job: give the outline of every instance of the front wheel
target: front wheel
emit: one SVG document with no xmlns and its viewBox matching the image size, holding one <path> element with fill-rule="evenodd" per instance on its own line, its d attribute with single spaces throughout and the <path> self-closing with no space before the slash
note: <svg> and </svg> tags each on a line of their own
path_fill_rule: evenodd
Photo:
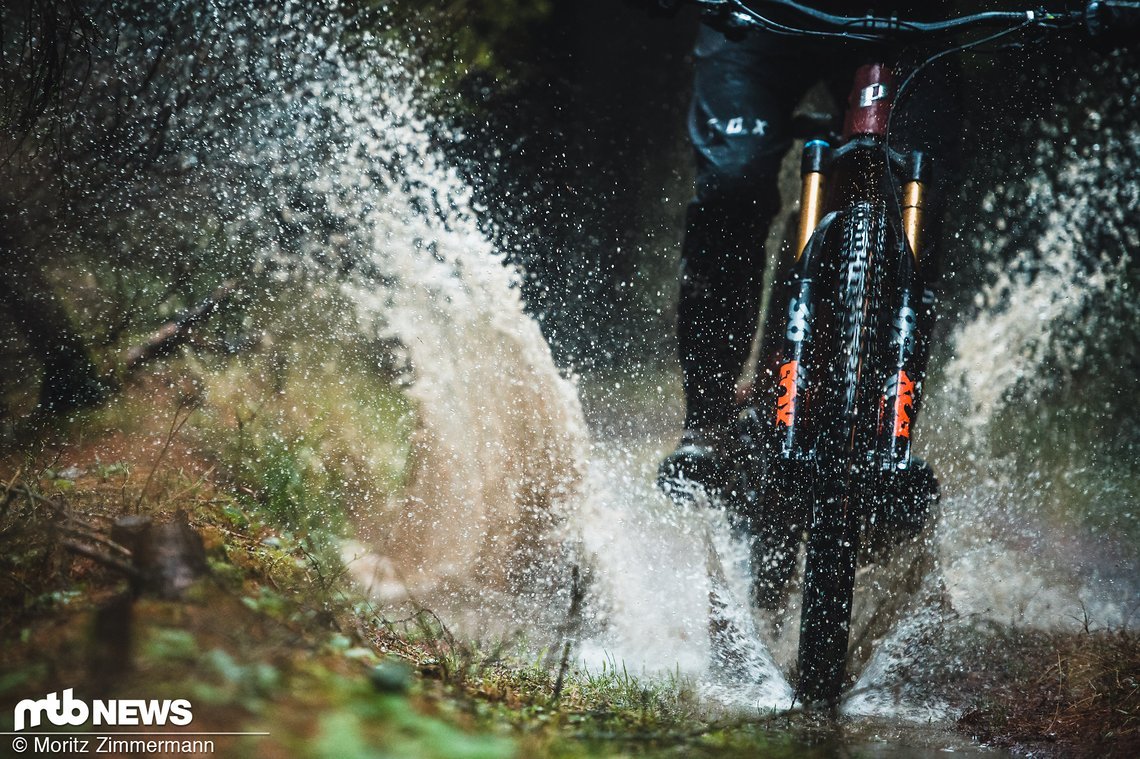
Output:
<svg viewBox="0 0 1140 759">
<path fill-rule="evenodd" d="M 833 271 L 835 285 L 830 309 L 834 340 L 826 352 L 819 393 L 820 433 L 816 444 L 817 468 L 812 496 L 813 508 L 807 543 L 799 651 L 799 697 L 805 702 L 837 702 L 846 680 L 846 664 L 862 502 L 861 483 L 869 481 L 870 453 L 874 447 L 877 417 L 874 347 L 882 295 L 881 288 L 887 229 L 885 210 L 879 205 L 862 202 L 851 207 L 841 218 L 842 233 Z"/>
<path fill-rule="evenodd" d="M 858 543 L 858 532 L 852 525 L 842 524 L 836 520 L 816 520 L 809 531 L 806 553 L 799 651 L 799 679 L 798 696 L 803 703 L 824 702 L 835 704 L 845 685 L 847 655 Z M 824 509 L 841 509 L 845 494 L 838 492 L 819 498 Z"/>
</svg>

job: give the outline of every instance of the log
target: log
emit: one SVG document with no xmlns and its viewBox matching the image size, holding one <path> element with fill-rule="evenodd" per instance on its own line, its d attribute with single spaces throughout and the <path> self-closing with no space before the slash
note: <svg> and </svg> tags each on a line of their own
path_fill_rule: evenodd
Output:
<svg viewBox="0 0 1140 759">
<path fill-rule="evenodd" d="M 202 302 L 178 315 L 175 319 L 161 326 L 144 342 L 127 350 L 124 360 L 127 375 L 131 373 L 143 365 L 168 354 L 191 339 L 193 332 L 193 327 L 205 321 L 232 297 L 237 288 L 234 282 L 226 280 Z"/>
</svg>

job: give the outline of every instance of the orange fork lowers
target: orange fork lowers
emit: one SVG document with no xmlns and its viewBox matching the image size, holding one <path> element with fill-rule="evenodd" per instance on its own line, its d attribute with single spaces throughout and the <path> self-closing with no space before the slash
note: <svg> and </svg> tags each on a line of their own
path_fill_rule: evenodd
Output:
<svg viewBox="0 0 1140 759">
<path fill-rule="evenodd" d="M 892 432 L 894 437 L 900 437 L 911 438 L 911 416 L 915 406 L 915 387 L 914 383 L 906 371 L 899 371 L 895 381 L 896 389 L 893 412 L 894 423 Z"/>
<path fill-rule="evenodd" d="M 810 261 L 804 259 L 805 250 L 823 215 L 826 183 L 825 169 L 830 157 L 830 148 L 826 141 L 816 139 L 806 143 L 802 154 L 801 169 L 802 182 L 797 245 L 794 250 L 793 279 L 799 279 L 798 292 L 793 284 L 787 317 L 789 322 L 784 326 L 782 358 L 778 371 L 776 426 L 785 428 L 787 436 L 784 442 L 785 452 L 790 451 L 794 443 L 799 390 L 805 379 L 807 367 L 803 362 L 810 333 L 810 278 L 798 277 L 800 267 L 810 266 Z"/>
</svg>

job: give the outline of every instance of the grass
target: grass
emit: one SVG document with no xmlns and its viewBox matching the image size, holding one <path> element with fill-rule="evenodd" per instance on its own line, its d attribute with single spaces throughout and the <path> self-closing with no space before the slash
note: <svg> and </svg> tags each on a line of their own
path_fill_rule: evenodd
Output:
<svg viewBox="0 0 1140 759">
<path fill-rule="evenodd" d="M 269 737 L 218 738 L 219 755 L 322 757 L 442 757 L 683 755 L 732 740 L 725 736 L 745 728 L 709 721 L 683 683 L 642 681 L 613 662 L 597 672 L 571 669 L 558 696 L 554 692 L 554 673 L 543 665 L 457 639 L 426 609 L 405 620 L 387 619 L 343 584 L 332 587 L 301 540 L 271 523 L 245 502 L 180 475 L 155 479 L 170 487 L 196 488 L 189 519 L 204 541 L 211 571 L 181 599 L 131 598 L 120 574 L 85 557 L 68 555 L 40 501 L 12 499 L 0 533 L 6 545 L 20 547 L 4 558 L 6 616 L 0 626 L 0 714 L 10 715 L 17 700 L 69 688 L 88 698 L 187 698 L 193 703 L 196 730 L 269 732 Z M 121 498 L 130 467 L 116 464 L 62 481 L 54 470 L 20 480 L 92 523 L 108 520 L 136 503 L 134 491 Z M 187 507 L 187 500 L 155 489 L 138 510 L 159 520 L 169 515 L 172 504 Z M 791 747 L 793 738 L 779 732 L 749 737 L 748 746 Z"/>
<path fill-rule="evenodd" d="M 398 495 L 416 412 L 394 383 L 378 378 L 357 355 L 331 346 L 301 362 L 280 360 L 287 342 L 272 350 L 214 363 L 185 355 L 145 374 L 104 408 L 81 416 L 0 455 L 0 475 L 7 493 L 0 516 L 0 730 L 17 701 L 73 686 L 83 697 L 191 699 L 196 730 L 269 732 L 269 737 L 219 737 L 218 756 L 361 757 L 829 756 L 848 750 L 843 726 L 803 714 L 718 715 L 708 711 L 684 676 L 651 680 L 631 674 L 616 659 L 593 671 L 570 664 L 561 672 L 562 645 L 537 654 L 518 640 L 475 642 L 458 638 L 427 608 L 398 619 L 381 612 L 352 587 L 336 547 L 354 532 L 354 516 Z M 991 744 L 1059 750 L 1130 750 L 1137 745 L 1138 652 L 1132 633 L 1087 632 L 983 641 L 962 656 L 975 656 L 973 675 L 955 686 L 970 707 L 959 728 Z M 115 518 L 138 513 L 162 522 L 181 509 L 204 542 L 210 573 L 178 601 L 133 596 L 121 571 L 67 548 L 66 519 L 76 516 L 104 537 Z"/>
<path fill-rule="evenodd" d="M 959 727 L 970 735 L 989 744 L 1047 755 L 1100 757 L 1140 755 L 1140 640 L 1134 631 L 1085 630 L 1078 633 L 1035 631 L 1000 634 L 985 647 L 990 665 L 976 669 L 978 679 L 970 688 L 981 695 L 976 706 L 965 713 L 959 721 Z"/>
</svg>

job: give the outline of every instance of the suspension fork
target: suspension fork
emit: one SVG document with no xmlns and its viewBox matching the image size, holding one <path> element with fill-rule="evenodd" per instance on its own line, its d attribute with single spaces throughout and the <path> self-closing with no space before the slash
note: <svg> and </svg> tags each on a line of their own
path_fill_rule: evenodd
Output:
<svg viewBox="0 0 1140 759">
<path fill-rule="evenodd" d="M 789 275 L 787 309 L 785 316 L 781 356 L 776 376 L 776 451 L 782 460 L 804 460 L 810 453 L 811 438 L 805 406 L 811 368 L 811 348 L 816 311 L 813 290 L 821 259 L 809 243 L 820 224 L 825 201 L 826 173 L 830 159 L 830 146 L 824 140 L 812 140 L 805 145 L 801 165 L 802 182 L 800 215 L 794 261 Z"/>
<path fill-rule="evenodd" d="M 928 352 L 928 332 L 933 320 L 933 292 L 926 286 L 926 273 L 931 267 L 924 239 L 927 190 L 931 168 L 930 158 L 917 150 L 903 157 L 888 157 L 888 163 L 901 179 L 902 221 L 898 242 L 899 256 L 891 279 L 895 284 L 887 298 L 882 315 L 886 336 L 878 351 L 878 370 L 882 378 L 875 446 L 883 470 L 906 469 L 910 462 L 913 425 L 919 408 Z M 813 371 L 813 338 L 818 319 L 815 288 L 824 262 L 821 255 L 825 247 L 812 240 L 821 227 L 826 191 L 842 191 L 842 187 L 828 188 L 833 154 L 826 142 L 815 140 L 805 145 L 801 168 L 801 207 L 794 261 L 785 286 L 787 309 L 782 325 L 781 346 L 775 379 L 776 453 L 785 461 L 804 461 L 813 455 L 814 440 L 809 409 Z M 853 191 L 867 191 L 864 186 Z"/>
<path fill-rule="evenodd" d="M 934 293 L 926 286 L 926 271 L 931 268 L 930 255 L 924 248 L 924 227 L 927 190 L 931 166 L 928 158 L 919 151 L 913 151 L 906 158 L 902 187 L 902 232 L 893 294 L 887 319 L 888 328 L 883 349 L 885 376 L 881 397 L 877 434 L 877 447 L 881 468 L 888 471 L 905 470 L 910 464 L 913 426 L 920 404 L 928 351 L 928 332 L 933 321 Z"/>
<path fill-rule="evenodd" d="M 866 170 L 865 162 L 879 153 L 875 143 L 865 140 L 849 141 L 833 152 L 828 144 L 820 139 L 805 143 L 801 166 L 801 206 L 794 260 L 784 289 L 787 306 L 775 379 L 776 390 L 775 407 L 776 453 L 784 461 L 807 461 L 815 458 L 819 424 L 825 424 L 812 409 L 820 380 L 817 365 L 824 356 L 815 354 L 826 348 L 815 345 L 815 333 L 827 310 L 819 308 L 817 286 L 833 275 L 829 268 L 835 263 L 828 260 L 830 224 L 837 214 L 823 215 L 826 207 L 845 209 L 857 198 L 881 196 L 877 169 Z"/>
</svg>

